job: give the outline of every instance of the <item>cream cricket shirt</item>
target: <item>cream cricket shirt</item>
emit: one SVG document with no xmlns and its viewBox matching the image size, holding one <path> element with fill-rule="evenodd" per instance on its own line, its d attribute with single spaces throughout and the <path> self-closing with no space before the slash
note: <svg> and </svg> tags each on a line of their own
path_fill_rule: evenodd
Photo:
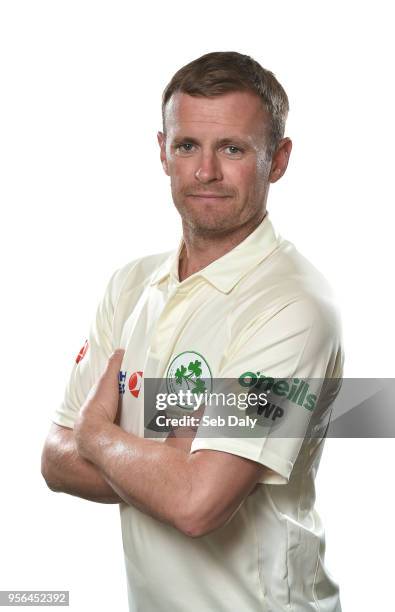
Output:
<svg viewBox="0 0 395 612">
<path fill-rule="evenodd" d="M 81 352 L 72 370 L 63 401 L 52 418 L 57 424 L 72 427 L 79 410 L 115 348 L 121 347 L 126 350 L 119 381 L 122 398 L 121 427 L 135 434 L 144 436 L 144 378 L 171 378 L 177 368 L 198 362 L 206 377 L 241 380 L 246 384 L 262 373 L 269 377 L 304 382 L 309 379 L 341 379 L 343 360 L 339 320 L 328 285 L 323 277 L 291 244 L 276 233 L 267 214 L 257 229 L 231 251 L 180 283 L 178 279 L 178 260 L 183 241 L 174 252 L 151 255 L 134 261 L 114 273 L 99 307 L 89 335 L 89 348 Z M 191 538 L 126 504 L 120 504 L 120 510 L 130 606 L 132 612 L 281 612 L 340 612 L 338 588 L 324 564 L 324 530 L 314 506 L 314 480 L 322 450 L 325 427 L 338 386 L 336 381 L 335 387 L 322 385 L 309 402 L 305 387 L 295 393 L 306 398 L 305 402 L 291 402 L 294 437 L 272 435 L 237 438 L 196 436 L 190 452 L 200 449 L 214 449 L 246 457 L 270 468 L 269 474 L 246 500 L 226 525 L 203 537 Z M 307 428 L 317 429 L 322 435 L 304 438 Z"/>
</svg>

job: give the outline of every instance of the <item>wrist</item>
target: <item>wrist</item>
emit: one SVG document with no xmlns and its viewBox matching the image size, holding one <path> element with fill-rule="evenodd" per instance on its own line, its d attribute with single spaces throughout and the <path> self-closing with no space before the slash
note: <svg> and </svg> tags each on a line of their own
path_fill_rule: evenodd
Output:
<svg viewBox="0 0 395 612">
<path fill-rule="evenodd" d="M 74 431 L 77 450 L 81 457 L 94 463 L 93 459 L 94 459 L 95 452 L 100 445 L 99 442 L 100 432 L 102 432 L 104 424 L 103 420 L 94 415 L 88 415 L 80 414 L 74 427 Z"/>
</svg>

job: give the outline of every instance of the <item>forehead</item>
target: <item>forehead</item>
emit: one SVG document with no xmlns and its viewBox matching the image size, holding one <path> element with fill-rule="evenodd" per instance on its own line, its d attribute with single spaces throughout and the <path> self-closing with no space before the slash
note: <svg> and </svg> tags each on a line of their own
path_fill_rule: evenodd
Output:
<svg viewBox="0 0 395 612">
<path fill-rule="evenodd" d="M 166 107 L 165 118 L 166 130 L 169 134 L 187 131 L 194 134 L 203 133 L 225 133 L 230 131 L 254 138 L 263 136 L 268 122 L 268 113 L 264 110 L 260 97 L 251 92 L 247 91 L 231 92 L 213 97 L 193 96 L 178 92 L 171 97 Z"/>
</svg>

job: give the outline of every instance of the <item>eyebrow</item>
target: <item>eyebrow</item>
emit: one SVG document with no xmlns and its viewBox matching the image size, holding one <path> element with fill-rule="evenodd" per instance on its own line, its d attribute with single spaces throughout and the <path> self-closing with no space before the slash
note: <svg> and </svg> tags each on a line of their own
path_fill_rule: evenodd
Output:
<svg viewBox="0 0 395 612">
<path fill-rule="evenodd" d="M 216 146 L 223 146 L 232 144 L 241 146 L 245 148 L 251 148 L 251 145 L 245 140 L 239 137 L 234 137 L 230 136 L 225 138 L 219 139 L 215 141 Z M 193 144 L 199 145 L 200 144 L 199 140 L 194 137 L 187 135 L 183 137 L 177 137 L 173 139 L 172 144 L 178 144 L 186 142 Z"/>
</svg>

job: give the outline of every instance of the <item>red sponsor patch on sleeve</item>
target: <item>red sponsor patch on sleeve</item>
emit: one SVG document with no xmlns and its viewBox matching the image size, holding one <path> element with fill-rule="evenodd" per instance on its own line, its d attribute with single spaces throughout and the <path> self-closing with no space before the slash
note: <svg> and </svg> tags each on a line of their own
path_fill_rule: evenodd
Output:
<svg viewBox="0 0 395 612">
<path fill-rule="evenodd" d="M 75 360 L 77 364 L 82 360 L 86 353 L 88 349 L 88 340 L 86 340 L 84 344 L 81 348 Z"/>
</svg>

